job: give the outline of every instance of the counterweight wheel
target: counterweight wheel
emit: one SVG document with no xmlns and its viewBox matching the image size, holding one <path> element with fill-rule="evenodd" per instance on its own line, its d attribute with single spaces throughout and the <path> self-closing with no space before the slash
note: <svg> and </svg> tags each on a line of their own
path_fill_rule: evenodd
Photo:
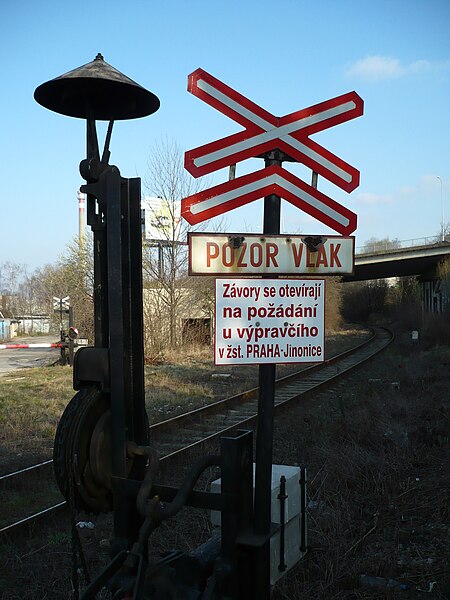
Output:
<svg viewBox="0 0 450 600">
<path fill-rule="evenodd" d="M 111 459 L 110 450 L 111 446 L 109 397 L 95 388 L 85 388 L 78 392 L 71 400 L 64 411 L 58 425 L 55 438 L 53 456 L 55 477 L 59 488 L 66 500 L 70 501 L 70 479 L 73 478 L 73 501 L 77 510 L 98 513 L 112 511 L 112 495 L 110 487 Z"/>
</svg>

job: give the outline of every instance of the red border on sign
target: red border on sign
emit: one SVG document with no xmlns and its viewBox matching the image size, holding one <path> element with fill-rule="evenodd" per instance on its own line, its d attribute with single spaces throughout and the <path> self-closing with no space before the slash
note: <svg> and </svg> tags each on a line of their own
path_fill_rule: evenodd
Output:
<svg viewBox="0 0 450 600">
<path fill-rule="evenodd" d="M 273 165 L 260 170 L 223 183 L 183 199 L 181 205 L 181 214 L 190 224 L 194 225 L 242 206 L 271 194 L 276 194 L 333 229 L 343 235 L 349 235 L 356 230 L 357 222 L 357 215 L 278 165 Z M 200 203 L 267 178 L 268 182 L 249 192 L 243 193 L 239 196 L 206 209 L 198 214 L 192 212 L 191 208 Z M 340 215 L 348 220 L 348 225 L 344 225 L 312 205 L 282 185 L 270 180 L 275 175 L 286 181 Z"/>
</svg>

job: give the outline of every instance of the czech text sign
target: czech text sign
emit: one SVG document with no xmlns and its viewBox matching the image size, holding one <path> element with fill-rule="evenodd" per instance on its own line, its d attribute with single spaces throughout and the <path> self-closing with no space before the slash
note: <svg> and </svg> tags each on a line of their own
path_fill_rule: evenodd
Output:
<svg viewBox="0 0 450 600">
<path fill-rule="evenodd" d="M 300 279 L 220 279 L 216 280 L 215 360 L 216 365 L 229 364 L 295 363 L 308 362 L 324 362 L 324 315 L 325 283 L 323 279 L 304 280 Z"/>
<path fill-rule="evenodd" d="M 189 275 L 245 275 L 254 274 L 283 275 L 316 274 L 325 275 L 352 274 L 354 269 L 354 237 L 334 236 L 283 235 L 269 236 L 258 234 L 226 234 L 188 233 L 189 251 Z"/>
</svg>

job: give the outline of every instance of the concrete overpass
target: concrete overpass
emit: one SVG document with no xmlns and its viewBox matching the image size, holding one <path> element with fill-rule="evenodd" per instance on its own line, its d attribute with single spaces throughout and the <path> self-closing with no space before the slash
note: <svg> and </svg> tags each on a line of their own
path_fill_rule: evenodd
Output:
<svg viewBox="0 0 450 600">
<path fill-rule="evenodd" d="M 423 310 L 427 312 L 441 312 L 450 306 L 450 279 L 448 275 L 443 279 L 438 267 L 446 261 L 450 261 L 450 240 L 447 236 L 445 241 L 437 242 L 431 238 L 423 238 L 419 240 L 409 240 L 405 242 L 396 242 L 394 248 L 376 246 L 372 249 L 364 248 L 367 251 L 355 254 L 355 266 L 354 275 L 344 276 L 344 281 L 357 281 L 409 276 L 418 276 L 421 283 L 421 293 Z M 392 241 L 387 244 L 392 246 Z"/>
<path fill-rule="evenodd" d="M 436 277 L 436 266 L 450 256 L 450 240 L 441 242 L 423 243 L 426 238 L 417 240 L 417 245 L 405 246 L 394 248 L 375 248 L 371 251 L 356 253 L 355 258 L 355 268 L 354 275 L 344 277 L 344 281 L 356 281 L 394 277 L 411 276 L 420 276 L 425 279 Z M 409 244 L 415 240 L 408 240 Z M 405 242 L 399 242 L 400 246 Z"/>
</svg>

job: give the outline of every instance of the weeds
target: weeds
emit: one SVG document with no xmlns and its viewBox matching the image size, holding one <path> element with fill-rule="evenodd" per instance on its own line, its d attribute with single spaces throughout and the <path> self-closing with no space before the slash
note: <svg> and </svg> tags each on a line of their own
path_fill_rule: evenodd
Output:
<svg viewBox="0 0 450 600">
<path fill-rule="evenodd" d="M 278 583 L 273 596 L 274 600 L 368 598 L 393 598 L 402 593 L 403 597 L 416 598 L 416 588 L 427 589 L 430 581 L 436 581 L 433 598 L 446 599 L 450 590 L 447 569 L 449 557 L 448 544 L 449 448 L 450 421 L 448 417 L 449 385 L 447 364 L 450 357 L 450 348 L 441 348 L 419 351 L 413 356 L 390 351 L 375 360 L 369 373 L 365 371 L 342 394 L 320 399 L 320 405 L 304 407 L 277 424 L 282 436 L 276 446 L 276 461 L 291 465 L 294 456 L 307 466 L 310 475 L 309 492 L 309 540 L 311 547 L 310 555 Z M 409 593 L 359 587 L 360 574 L 401 580 L 409 589 Z M 299 428 L 292 423 L 308 424 Z M 282 439 L 291 440 L 287 446 Z M 400 382 L 394 388 L 391 382 Z"/>
<path fill-rule="evenodd" d="M 450 347 L 426 349 L 420 343 L 415 350 L 401 343 L 376 359 L 371 366 L 355 375 L 333 395 L 321 394 L 319 399 L 276 419 L 274 458 L 276 463 L 306 465 L 309 474 L 308 521 L 310 551 L 306 557 L 278 583 L 273 592 L 273 600 L 342 600 L 428 597 L 433 600 L 442 600 L 450 595 L 448 534 L 449 530 L 449 449 L 450 421 L 448 416 Z M 30 537 L 19 549 L 13 545 L 3 548 L 7 554 L 5 574 L 0 578 L 7 600 L 18 598 L 12 590 L 22 586 L 21 599 L 68 597 L 70 565 L 66 529 L 60 525 L 61 533 L 49 538 L 42 534 L 33 547 Z M 146 368 L 147 398 L 155 417 L 231 394 L 231 385 L 215 384 L 210 374 L 226 371 L 213 366 L 210 349 L 207 353 L 186 351 L 183 356 Z M 63 381 L 27 380 L 32 371 L 22 372 L 28 378 L 11 383 L 24 385 L 21 392 L 3 404 L 7 381 L 0 379 L 0 393 L 2 428 L 16 428 L 6 434 L 20 452 L 25 443 L 21 426 L 30 438 L 30 446 L 53 442 L 42 433 L 50 431 L 66 401 L 73 395 L 69 369 L 56 367 L 49 370 L 67 372 L 67 396 L 62 400 Z M 152 537 L 152 555 L 180 546 L 191 550 L 208 535 L 209 524 L 204 512 L 182 512 Z M 360 587 L 360 574 L 394 578 L 408 584 L 407 593 Z M 82 532 L 93 572 L 102 560 L 99 538 L 109 536 L 97 521 L 95 530 Z M 233 386 L 246 387 L 257 374 L 255 368 L 229 369 Z M 433 594 L 426 594 L 415 589 L 427 590 L 435 580 Z M 14 407 L 25 414 L 21 417 L 14 414 Z M 20 582 L 14 578 L 14 572 L 19 570 Z"/>
</svg>

